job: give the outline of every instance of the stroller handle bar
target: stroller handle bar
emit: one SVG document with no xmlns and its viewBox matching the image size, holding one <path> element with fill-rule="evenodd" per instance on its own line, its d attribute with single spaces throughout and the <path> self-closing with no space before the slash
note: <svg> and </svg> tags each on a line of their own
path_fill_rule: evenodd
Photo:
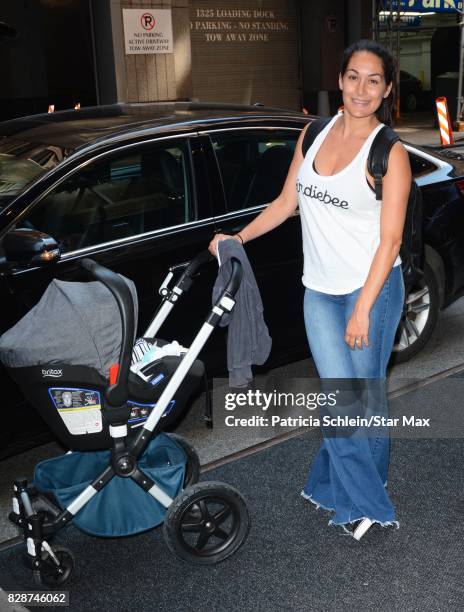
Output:
<svg viewBox="0 0 464 612">
<path fill-rule="evenodd" d="M 229 279 L 224 291 L 232 297 L 234 297 L 240 285 L 242 278 L 243 271 L 241 263 L 237 258 L 233 257 L 231 259 L 232 267 L 232 271 Z"/>
<path fill-rule="evenodd" d="M 90 274 L 94 279 L 103 283 L 110 291 L 116 300 L 121 318 L 122 338 L 118 372 L 116 382 L 107 389 L 106 394 L 106 398 L 109 404 L 116 407 L 122 406 L 128 400 L 128 380 L 131 362 L 133 345 L 135 337 L 135 330 L 134 301 L 130 290 L 127 284 L 121 276 L 105 267 L 98 264 L 92 260 L 87 258 L 80 261 L 80 266 Z"/>
<path fill-rule="evenodd" d="M 114 297 L 118 306 L 121 320 L 122 338 L 118 372 L 115 384 L 109 386 L 106 392 L 106 398 L 109 405 L 113 407 L 122 407 L 129 397 L 128 384 L 135 331 L 134 301 L 128 285 L 120 275 L 90 259 L 86 258 L 80 261 L 80 266 L 85 270 L 96 280 L 101 282 L 107 287 Z M 214 258 L 206 249 L 190 261 L 187 265 L 177 286 L 184 285 L 184 290 L 188 288 L 192 282 L 192 277 L 202 265 L 214 260 Z M 231 258 L 232 269 L 231 274 L 218 303 L 225 297 L 234 298 L 242 278 L 242 264 L 236 257 Z"/>
<path fill-rule="evenodd" d="M 174 306 L 182 295 L 190 289 L 194 281 L 195 276 L 200 267 L 217 259 L 207 250 L 202 251 L 190 261 L 185 262 L 170 267 L 167 275 L 159 289 L 159 294 L 164 298 L 143 336 L 148 339 L 153 339 L 156 335 Z M 231 276 L 226 288 L 231 297 L 234 296 L 240 284 L 239 271 L 233 263 Z M 180 270 L 184 270 L 176 281 L 174 286 L 170 288 L 170 283 L 175 273 Z M 240 262 L 236 260 L 240 268 L 241 266 Z"/>
<path fill-rule="evenodd" d="M 159 290 L 159 294 L 165 298 L 169 298 L 172 297 L 172 291 L 168 286 L 175 273 L 179 270 L 183 270 L 182 274 L 179 278 L 176 284 L 176 293 L 180 294 L 181 293 L 189 290 L 193 283 L 193 277 L 201 266 L 214 260 L 214 257 L 206 250 L 201 252 L 190 261 L 185 262 L 170 267 L 169 272 Z"/>
<path fill-rule="evenodd" d="M 242 280 L 243 270 L 240 260 L 232 256 L 230 260 L 232 269 L 227 283 L 221 292 L 204 323 L 162 392 L 155 406 L 134 441 L 131 448 L 138 457 L 146 447 L 155 428 L 195 360 L 213 331 L 220 322 L 223 315 L 232 311 L 235 305 L 235 296 Z"/>
<path fill-rule="evenodd" d="M 200 267 L 214 260 L 215 259 L 211 253 L 207 250 L 204 250 L 194 257 L 191 261 L 186 264 L 186 267 L 182 275 L 181 280 L 185 277 L 190 277 L 194 275 Z"/>
</svg>

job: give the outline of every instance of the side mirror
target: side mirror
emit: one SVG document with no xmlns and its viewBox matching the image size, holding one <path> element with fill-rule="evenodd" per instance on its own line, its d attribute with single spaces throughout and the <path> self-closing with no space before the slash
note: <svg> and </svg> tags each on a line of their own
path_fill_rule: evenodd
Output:
<svg viewBox="0 0 464 612">
<path fill-rule="evenodd" d="M 2 245 L 6 262 L 10 266 L 22 266 L 27 267 L 44 265 L 57 262 L 61 255 L 58 244 L 55 239 L 48 235 L 39 231 L 26 228 L 19 228 L 10 231 L 4 237 Z"/>
</svg>

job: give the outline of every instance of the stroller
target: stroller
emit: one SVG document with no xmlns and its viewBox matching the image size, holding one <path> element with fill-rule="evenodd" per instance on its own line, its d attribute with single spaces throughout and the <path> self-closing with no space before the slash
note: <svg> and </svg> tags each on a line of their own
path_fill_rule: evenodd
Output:
<svg viewBox="0 0 464 612">
<path fill-rule="evenodd" d="M 164 540 L 172 552 L 183 560 L 205 565 L 217 563 L 234 553 L 246 539 L 249 529 L 249 517 L 245 501 L 235 488 L 219 482 L 198 482 L 200 462 L 195 451 L 184 438 L 161 431 L 179 417 L 204 374 L 204 366 L 197 356 L 224 313 L 232 311 L 242 274 L 240 261 L 233 259 L 230 280 L 188 350 L 180 356 L 165 356 L 144 366 L 141 377 L 130 370 L 138 309 L 135 288 L 130 281 L 89 259 L 83 259 L 79 265 L 97 282 L 69 283 L 53 280 L 41 301 L 0 339 L 0 358 L 25 395 L 69 452 L 59 457 L 43 461 L 36 466 L 33 484 L 22 478 L 14 481 L 13 509 L 8 518 L 23 530 L 28 553 L 26 557 L 36 582 L 47 587 L 62 587 L 70 578 L 75 563 L 72 554 L 67 548 L 49 543 L 54 534 L 71 521 L 84 532 L 105 537 L 120 537 L 145 531 L 163 523 Z M 171 268 L 159 291 L 163 299 L 154 318 L 143 337 L 147 343 L 163 345 L 155 336 L 182 293 L 189 289 L 199 268 L 213 258 L 206 251 L 185 264 Z M 51 341 L 54 354 L 48 357 L 43 335 L 47 322 L 54 315 Z M 98 299 L 98 312 L 93 313 L 89 300 Z M 181 269 L 182 273 L 174 286 L 170 288 L 171 279 Z M 34 332 L 43 339 L 34 344 Z M 114 355 L 118 361 L 107 368 Z"/>
</svg>

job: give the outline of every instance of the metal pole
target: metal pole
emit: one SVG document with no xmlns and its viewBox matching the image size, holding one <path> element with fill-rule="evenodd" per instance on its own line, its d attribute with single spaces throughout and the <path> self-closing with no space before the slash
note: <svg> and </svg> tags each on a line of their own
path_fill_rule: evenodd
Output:
<svg viewBox="0 0 464 612">
<path fill-rule="evenodd" d="M 93 60 L 94 75 L 95 81 L 96 97 L 97 105 L 100 105 L 100 90 L 98 74 L 97 55 L 96 51 L 95 32 L 95 25 L 93 11 L 92 0 L 88 0 L 89 13 L 91 29 L 92 50 Z"/>
<path fill-rule="evenodd" d="M 451 6 L 459 15 L 460 19 L 459 23 L 460 31 L 459 67 L 458 89 L 457 98 L 456 121 L 457 124 L 462 118 L 462 112 L 463 102 L 462 95 L 463 73 L 463 63 L 464 41 L 464 12 L 460 10 L 453 5 L 452 6 L 448 0 L 444 0 L 445 5 Z"/>
<path fill-rule="evenodd" d="M 393 0 L 389 0 L 390 13 L 389 34 L 389 40 L 388 44 L 389 48 L 393 54 L 393 4 Z"/>
<path fill-rule="evenodd" d="M 396 36 L 396 58 L 397 64 L 396 85 L 397 93 L 395 119 L 398 120 L 400 119 L 400 32 L 401 20 L 400 16 L 399 7 L 398 8 L 396 16 L 396 25 L 397 29 Z"/>
<path fill-rule="evenodd" d="M 458 90 L 457 101 L 456 122 L 457 124 L 461 121 L 462 115 L 463 100 L 462 95 L 463 73 L 463 64 L 464 42 L 464 22 L 463 15 L 461 12 L 460 16 L 460 20 L 459 24 L 460 28 L 460 40 L 459 63 L 459 69 Z"/>
</svg>

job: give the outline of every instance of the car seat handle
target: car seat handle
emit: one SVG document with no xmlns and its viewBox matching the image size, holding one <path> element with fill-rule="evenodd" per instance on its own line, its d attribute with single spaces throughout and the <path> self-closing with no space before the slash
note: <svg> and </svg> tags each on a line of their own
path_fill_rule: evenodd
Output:
<svg viewBox="0 0 464 612">
<path fill-rule="evenodd" d="M 86 258 L 80 261 L 80 266 L 85 270 L 96 280 L 104 284 L 114 297 L 118 306 L 121 322 L 121 330 L 122 334 L 120 355 L 118 372 L 116 382 L 108 387 L 106 391 L 106 398 L 109 405 L 115 407 L 119 407 L 124 405 L 128 398 L 128 380 L 131 362 L 133 345 L 135 334 L 135 322 L 134 301 L 129 287 L 122 276 L 90 259 Z"/>
</svg>

